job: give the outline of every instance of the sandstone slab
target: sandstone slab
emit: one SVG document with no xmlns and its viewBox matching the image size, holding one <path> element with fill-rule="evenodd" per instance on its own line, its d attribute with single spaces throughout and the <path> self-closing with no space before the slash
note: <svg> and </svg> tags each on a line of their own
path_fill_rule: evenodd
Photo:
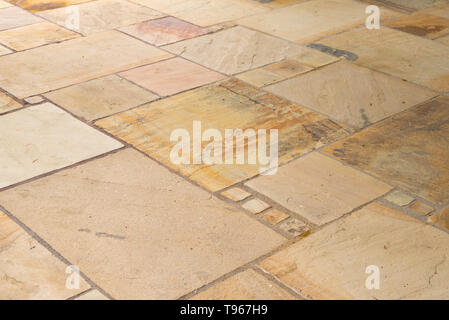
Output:
<svg viewBox="0 0 449 320">
<path fill-rule="evenodd" d="M 438 212 L 439 213 L 434 214 L 428 218 L 428 221 L 436 225 L 446 229 L 449 231 L 449 207 L 447 207 Z"/>
<path fill-rule="evenodd" d="M 399 206 L 405 206 L 411 203 L 414 199 L 414 198 L 400 191 L 396 190 L 387 195 L 384 199 L 395 204 Z"/>
<path fill-rule="evenodd" d="M 11 3 L 1 0 L 0 1 L 0 9 L 7 8 L 7 7 L 11 7 L 12 5 Z"/>
<path fill-rule="evenodd" d="M 22 9 L 14 6 L 0 9 L 0 31 L 3 30 L 15 28 L 35 23 L 42 22 L 42 19 L 33 15 Z"/>
<path fill-rule="evenodd" d="M 386 21 L 381 25 L 388 27 L 412 34 L 417 36 L 421 36 L 430 39 L 434 39 L 449 34 L 449 19 L 419 12 L 411 14 L 402 16 L 401 17 Z"/>
<path fill-rule="evenodd" d="M 22 105 L 7 95 L 1 92 L 0 93 L 0 114 L 14 110 L 21 108 L 22 108 Z"/>
<path fill-rule="evenodd" d="M 281 211 L 276 209 L 271 209 L 273 210 L 269 210 L 266 214 L 263 215 L 262 219 L 273 225 L 275 225 L 289 218 L 289 215 Z"/>
<path fill-rule="evenodd" d="M 92 1 L 90 0 L 8 0 L 13 4 L 18 6 L 28 11 L 33 12 L 37 12 L 47 10 L 64 7 L 75 5 L 77 4 Z"/>
<path fill-rule="evenodd" d="M 1 45 L 0 46 L 0 56 L 12 53 L 13 51 Z"/>
<path fill-rule="evenodd" d="M 232 188 L 222 192 L 221 194 L 226 197 L 234 201 L 241 201 L 251 196 L 251 194 L 242 189 L 238 188 Z"/>
<path fill-rule="evenodd" d="M 242 205 L 243 208 L 249 211 L 254 214 L 258 214 L 263 211 L 271 207 L 270 205 L 259 199 L 255 198 L 248 201 L 243 204 Z"/>
<path fill-rule="evenodd" d="M 422 202 L 417 200 L 407 207 L 411 210 L 423 216 L 425 216 L 429 214 L 433 211 L 434 211 L 434 208 Z"/>
</svg>

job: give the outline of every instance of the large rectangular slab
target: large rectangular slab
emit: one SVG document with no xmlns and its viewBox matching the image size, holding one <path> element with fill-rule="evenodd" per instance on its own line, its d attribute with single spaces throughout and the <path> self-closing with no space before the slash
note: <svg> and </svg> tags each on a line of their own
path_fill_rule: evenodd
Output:
<svg viewBox="0 0 449 320">
<path fill-rule="evenodd" d="M 6 56 L 0 58 L 0 87 L 20 98 L 23 98 L 85 81 L 142 65 L 168 58 L 170 54 L 134 39 L 117 31 L 107 31 L 86 37 L 74 39 L 58 44 L 54 44 Z"/>
</svg>

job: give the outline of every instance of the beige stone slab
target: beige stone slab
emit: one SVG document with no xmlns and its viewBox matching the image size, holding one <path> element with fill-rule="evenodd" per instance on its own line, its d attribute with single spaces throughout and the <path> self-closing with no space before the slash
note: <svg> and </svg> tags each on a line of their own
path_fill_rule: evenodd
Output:
<svg viewBox="0 0 449 320">
<path fill-rule="evenodd" d="M 96 290 L 92 290 L 84 294 L 83 294 L 73 300 L 111 300 L 103 294 L 97 290 L 95 289 Z"/>
<path fill-rule="evenodd" d="M 433 15 L 427 14 L 421 12 L 417 12 L 412 14 L 399 17 L 382 23 L 383 26 L 389 27 L 418 36 L 421 36 L 429 39 L 433 39 L 449 34 L 449 19 Z"/>
<path fill-rule="evenodd" d="M 38 23 L 17 28 L 3 31 L 0 32 L 0 43 L 1 43 L 17 51 L 24 50 L 48 44 L 78 37 L 79 35 L 75 33 L 54 24 L 47 22 Z"/>
<path fill-rule="evenodd" d="M 449 5 L 446 0 L 445 2 L 446 4 L 444 5 L 436 6 L 423 11 L 423 13 L 425 13 L 442 17 L 448 19 L 449 19 Z M 444 0 L 440 0 L 438 1 L 444 2 Z"/>
<path fill-rule="evenodd" d="M 0 87 L 20 98 L 28 97 L 110 74 L 164 59 L 169 58 L 170 54 L 116 31 L 107 31 L 89 36 L 70 40 L 60 43 L 32 49 L 11 55 L 0 57 Z"/>
<path fill-rule="evenodd" d="M 1 0 L 0 1 L 0 9 L 7 8 L 7 7 L 11 7 L 13 5 L 8 2 Z"/>
<path fill-rule="evenodd" d="M 364 24 L 366 19 L 365 9 L 367 5 L 356 1 L 348 0 L 314 0 L 283 8 L 239 20 L 239 24 L 255 29 L 289 40 L 303 44 L 308 43 L 333 34 Z M 396 15 L 396 13 L 390 10 L 381 8 L 381 16 L 384 18 Z"/>
<path fill-rule="evenodd" d="M 0 165 L 3 169 L 0 174 L 0 189 L 54 170 L 59 169 L 122 147 L 121 143 L 88 126 L 50 103 L 43 104 L 34 106 L 12 113 L 0 117 Z"/>
<path fill-rule="evenodd" d="M 369 176 L 318 153 L 312 153 L 304 157 L 295 160 L 279 169 L 275 175 L 258 177 L 246 183 L 249 187 L 279 203 L 288 209 L 304 217 L 314 224 L 321 225 L 329 222 L 378 197 L 392 189 L 391 187 Z"/>
<path fill-rule="evenodd" d="M 444 37 L 440 38 L 434 40 L 444 44 L 449 46 L 449 36 L 445 36 L 447 37 Z"/>
<path fill-rule="evenodd" d="M 64 7 L 75 5 L 81 3 L 87 2 L 93 0 L 7 0 L 14 4 L 21 7 L 28 11 L 33 12 L 37 12 L 47 10 Z"/>
<path fill-rule="evenodd" d="M 377 203 L 373 203 L 347 217 L 333 223 L 265 260 L 259 266 L 307 298 L 317 299 L 449 299 L 449 271 L 449 239 L 448 234 L 405 214 Z M 365 287 L 367 279 L 373 271 L 366 272 L 367 266 L 377 266 L 379 270 L 379 290 L 374 289 L 370 290 Z"/>
<path fill-rule="evenodd" d="M 257 87 L 262 87 L 280 81 L 284 79 L 284 77 L 272 72 L 262 68 L 252 70 L 236 75 L 236 79 L 237 78 Z"/>
<path fill-rule="evenodd" d="M 167 50 L 212 69 L 229 75 L 238 73 L 266 65 L 270 63 L 277 62 L 289 57 L 298 55 L 305 50 L 303 47 L 288 42 L 262 33 L 238 26 L 208 35 L 175 43 L 164 47 Z"/>
<path fill-rule="evenodd" d="M 0 31 L 3 30 L 15 28 L 35 23 L 42 22 L 42 19 L 33 15 L 22 9 L 14 6 L 0 9 Z"/>
<path fill-rule="evenodd" d="M 292 58 L 292 59 L 309 66 L 315 68 L 323 66 L 340 60 L 340 58 L 322 52 L 314 49 L 310 49 L 308 50 L 304 50 L 300 55 L 293 57 Z"/>
<path fill-rule="evenodd" d="M 257 214 L 271 207 L 270 205 L 259 199 L 255 198 L 248 201 L 243 204 L 242 205 L 243 208 L 249 211 L 254 214 Z"/>
<path fill-rule="evenodd" d="M 432 89 L 445 92 L 449 90 L 449 62 L 447 58 L 449 55 L 449 48 L 443 44 L 437 42 L 412 35 L 386 27 L 383 27 L 378 30 L 370 30 L 363 28 L 340 34 L 320 42 L 323 44 L 335 48 L 349 51 L 359 56 L 355 63 L 428 87 Z"/>
<path fill-rule="evenodd" d="M 222 192 L 221 195 L 222 195 L 234 201 L 241 201 L 251 196 L 251 194 L 244 190 L 240 188 L 232 188 Z"/>
<path fill-rule="evenodd" d="M 289 215 L 277 209 L 271 209 L 273 210 L 269 210 L 266 214 L 263 215 L 262 219 L 273 225 L 275 225 L 289 218 Z"/>
<path fill-rule="evenodd" d="M 73 11 L 65 8 L 61 8 L 43 11 L 36 13 L 40 16 L 48 20 L 72 30 L 82 33 L 84 35 L 89 35 L 94 33 L 134 24 L 143 21 L 158 18 L 164 15 L 149 8 L 146 8 L 124 0 L 96 0 L 72 6 L 73 10 L 79 11 L 79 24 L 72 23 L 68 25 L 67 20 L 73 15 Z"/>
<path fill-rule="evenodd" d="M 38 96 L 34 96 L 27 98 L 24 99 L 25 102 L 31 104 L 37 104 L 43 102 L 44 100 L 42 96 L 36 95 Z"/>
<path fill-rule="evenodd" d="M 284 238 L 236 208 L 214 197 L 209 193 L 195 186 L 133 149 L 127 149 L 0 193 L 0 203 L 43 238 L 53 247 L 114 298 L 119 299 L 176 299 L 202 286 L 272 250 L 285 242 Z"/>
<path fill-rule="evenodd" d="M 279 228 L 284 231 L 290 234 L 294 237 L 303 236 L 307 234 L 310 230 L 305 223 L 297 219 L 293 218 L 291 218 L 279 224 Z"/>
<path fill-rule="evenodd" d="M 437 213 L 433 215 L 428 218 L 428 221 L 436 225 L 446 229 L 449 230 L 449 207 L 446 207 Z"/>
<path fill-rule="evenodd" d="M 0 211 L 0 300 L 41 300 L 66 299 L 72 296 L 80 293 L 90 287 L 81 277 L 78 289 L 68 289 L 66 286 L 67 277 L 70 275 L 66 273 L 67 266 L 27 233 L 4 213 Z"/>
<path fill-rule="evenodd" d="M 434 208 L 422 202 L 417 200 L 407 207 L 411 210 L 423 216 L 430 214 L 433 210 L 434 212 Z"/>
<path fill-rule="evenodd" d="M 290 100 L 298 104 L 326 114 L 332 118 L 356 128 L 362 128 L 431 98 L 435 96 L 434 92 L 372 70 L 361 67 L 345 61 L 341 61 L 324 67 L 320 69 L 267 87 L 266 90 Z"/>
<path fill-rule="evenodd" d="M 0 46 L 0 56 L 8 54 L 13 52 L 13 51 L 1 45 Z"/>
<path fill-rule="evenodd" d="M 296 60 L 292 60 L 288 59 L 277 63 L 275 63 L 265 67 L 266 70 L 273 72 L 280 75 L 285 78 L 295 76 L 309 71 L 313 69 L 312 68 L 302 64 Z"/>
<path fill-rule="evenodd" d="M 228 0 L 224 1 L 220 0 L 132 0 L 132 1 L 181 19 L 203 27 L 225 22 L 243 17 L 249 15 L 265 12 L 269 10 L 261 5 L 247 0 Z"/>
<path fill-rule="evenodd" d="M 11 111 L 17 109 L 22 108 L 22 105 L 7 95 L 1 92 L 0 93 L 0 114 Z"/>
<path fill-rule="evenodd" d="M 267 279 L 262 275 L 251 269 L 247 269 L 219 283 L 192 297 L 191 300 L 292 300 L 296 298 L 275 283 Z"/>
<path fill-rule="evenodd" d="M 133 69 L 119 74 L 123 77 L 135 83 L 156 93 L 161 96 L 166 96 L 214 82 L 225 79 L 225 76 L 184 59 L 180 58 L 174 58 L 146 66 Z"/>
<path fill-rule="evenodd" d="M 414 199 L 414 198 L 400 191 L 396 190 L 385 196 L 385 198 L 386 200 L 395 204 L 399 206 L 405 206 L 411 203 Z"/>
<path fill-rule="evenodd" d="M 87 120 L 93 120 L 135 107 L 144 103 L 152 101 L 158 98 L 158 96 L 130 82 L 115 75 L 112 75 L 92 80 L 54 91 L 45 94 L 45 97 L 73 113 Z"/>
</svg>

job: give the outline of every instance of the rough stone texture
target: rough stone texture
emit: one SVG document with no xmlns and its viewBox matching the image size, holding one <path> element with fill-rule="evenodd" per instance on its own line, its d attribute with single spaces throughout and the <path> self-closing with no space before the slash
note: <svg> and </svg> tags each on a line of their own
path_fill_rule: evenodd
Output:
<svg viewBox="0 0 449 320">
<path fill-rule="evenodd" d="M 447 207 L 443 209 L 435 214 L 434 214 L 428 218 L 428 221 L 436 225 L 446 229 L 449 231 L 449 207 Z"/>
<path fill-rule="evenodd" d="M 266 214 L 263 215 L 262 219 L 273 225 L 275 225 L 289 218 L 289 215 L 281 211 L 276 209 L 271 209 L 273 210 L 269 210 Z"/>
<path fill-rule="evenodd" d="M 243 208 L 249 211 L 254 214 L 258 214 L 263 211 L 271 207 L 270 205 L 259 199 L 255 198 L 248 201 L 243 204 L 242 205 Z"/>
<path fill-rule="evenodd" d="M 79 289 L 66 289 L 66 280 L 69 275 L 66 272 L 67 265 L 63 263 L 44 247 L 34 239 L 6 215 L 0 211 L 0 250 L 1 254 L 0 263 L 0 300 L 23 300 L 27 299 L 34 300 L 39 300 L 66 299 L 72 296 L 80 293 L 89 287 L 81 277 Z"/>
<path fill-rule="evenodd" d="M 248 269 L 237 274 L 221 282 L 192 297 L 191 300 L 292 300 L 296 298 L 273 282 L 267 279 L 262 275 L 251 269 Z"/>
<path fill-rule="evenodd" d="M 170 54 L 145 44 L 116 31 L 107 31 L 87 37 L 73 39 L 65 42 L 32 49 L 12 55 L 0 57 L 0 87 L 20 98 L 24 98 L 92 79 L 123 70 L 169 58 Z"/>
<path fill-rule="evenodd" d="M 260 264 L 262 268 L 307 298 L 316 299 L 449 299 L 449 271 L 449 238 L 447 234 L 400 212 L 377 203 L 372 203 L 364 208 L 328 226 L 268 258 Z M 369 274 L 364 272 L 369 265 L 376 265 L 380 271 L 380 290 L 369 290 L 364 286 Z"/>
<path fill-rule="evenodd" d="M 336 62 L 340 60 L 340 58 L 334 56 L 314 49 L 311 49 L 307 48 L 299 55 L 291 58 L 303 64 L 307 65 L 311 67 L 316 68 Z"/>
<path fill-rule="evenodd" d="M 391 187 L 369 176 L 318 153 L 311 153 L 305 157 L 295 160 L 280 168 L 275 175 L 258 177 L 244 184 L 249 187 L 279 203 L 288 209 L 304 217 L 314 224 L 321 225 L 329 222 L 376 198 L 389 191 Z"/>
<path fill-rule="evenodd" d="M 434 208 L 420 201 L 416 201 L 407 207 L 411 210 L 423 216 L 430 214 L 433 210 L 434 212 Z"/>
<path fill-rule="evenodd" d="M 280 75 L 284 77 L 290 77 L 298 75 L 306 72 L 311 70 L 313 69 L 307 66 L 306 66 L 295 60 L 290 60 L 288 59 L 281 62 L 275 63 L 266 67 L 266 70 L 273 72 Z"/>
<path fill-rule="evenodd" d="M 449 134 L 449 99 L 441 98 L 394 116 L 370 127 L 361 132 L 324 149 L 325 153 L 332 155 L 350 165 L 364 170 L 425 199 L 438 204 L 445 204 L 449 202 L 449 168 L 446 163 L 449 156 L 449 142 L 447 138 Z"/>
<path fill-rule="evenodd" d="M 263 68 L 259 68 L 261 69 L 257 69 L 249 71 L 239 74 L 235 77 L 257 87 L 261 87 L 280 81 L 284 79 L 285 78 L 277 74 L 267 70 Z"/>
<path fill-rule="evenodd" d="M 74 299 L 75 300 L 110 300 L 110 299 L 97 290 L 92 290 Z"/>
<path fill-rule="evenodd" d="M 123 145 L 115 140 L 86 125 L 50 103 L 45 103 L 15 112 L 0 117 L 0 165 L 3 169 L 0 175 L 0 189 L 48 172 L 65 167 L 121 147 Z"/>
<path fill-rule="evenodd" d="M 290 234 L 295 237 L 302 235 L 309 231 L 309 229 L 305 223 L 297 219 L 293 218 L 286 221 L 282 222 L 279 226 L 280 229 Z"/>
<path fill-rule="evenodd" d="M 22 108 L 22 105 L 7 95 L 1 92 L 0 93 L 0 114 L 14 110 L 21 108 Z"/>
<path fill-rule="evenodd" d="M 25 9 L 31 12 L 36 12 L 58 8 L 65 7 L 90 1 L 92 0 L 7 0 L 12 3 Z"/>
<path fill-rule="evenodd" d="M 144 103 L 149 102 L 158 98 L 158 96 L 132 83 L 115 75 L 111 75 L 61 89 L 45 94 L 45 97 L 80 117 L 89 120 L 93 120 L 135 107 Z"/>
<path fill-rule="evenodd" d="M 251 194 L 242 189 L 238 188 L 232 188 L 222 192 L 221 195 L 222 195 L 234 201 L 241 201 L 251 196 Z"/>
<path fill-rule="evenodd" d="M 9 190 L 0 193 L 0 203 L 28 226 L 43 237 L 49 244 L 113 297 L 119 299 L 176 299 L 249 262 L 281 245 L 285 239 L 237 209 L 219 200 L 164 168 L 135 150 L 127 149 Z"/>
<path fill-rule="evenodd" d="M 15 28 L 44 21 L 38 17 L 37 17 L 18 7 L 14 6 L 0 9 L 0 31 L 3 30 Z"/>
<path fill-rule="evenodd" d="M 405 206 L 411 203 L 414 199 L 414 198 L 400 191 L 396 190 L 386 196 L 383 198 L 390 202 L 395 204 L 399 206 Z"/>
<path fill-rule="evenodd" d="M 429 39 L 433 39 L 449 34 L 449 19 L 445 18 L 422 13 L 421 12 L 417 12 L 412 14 L 399 17 L 382 23 L 383 26 L 392 28 L 415 35 L 424 37 Z"/>
</svg>

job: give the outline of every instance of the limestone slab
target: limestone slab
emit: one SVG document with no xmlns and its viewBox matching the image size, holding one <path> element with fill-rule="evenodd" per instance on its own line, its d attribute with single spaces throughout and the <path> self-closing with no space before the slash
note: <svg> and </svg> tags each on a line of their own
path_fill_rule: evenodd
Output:
<svg viewBox="0 0 449 320">
<path fill-rule="evenodd" d="M 7 95 L 1 92 L 0 93 L 0 114 L 14 110 L 22 107 L 22 105 Z"/>
<path fill-rule="evenodd" d="M 89 36 L 70 40 L 60 43 L 32 49 L 11 55 L 0 57 L 0 87 L 20 98 L 24 98 L 96 78 L 142 65 L 168 58 L 170 54 L 145 44 L 140 41 L 116 31 L 107 31 Z"/>
<path fill-rule="evenodd" d="M 364 170 L 385 180 L 407 191 L 420 196 L 434 203 L 445 204 L 449 202 L 449 169 L 446 162 L 449 157 L 449 128 L 447 124 L 449 120 L 449 100 L 439 99 L 409 110 L 372 126 L 363 131 L 324 149 L 324 152 L 337 158 L 350 165 Z"/>
<path fill-rule="evenodd" d="M 192 297 L 191 300 L 293 300 L 295 297 L 279 286 L 266 278 L 252 269 L 248 269 L 233 276 Z"/>
<path fill-rule="evenodd" d="M 447 234 L 405 214 L 377 203 L 373 203 L 307 237 L 263 261 L 259 266 L 307 298 L 317 299 L 449 299 L 449 271 L 449 238 Z M 368 278 L 373 271 L 365 272 L 370 265 L 379 268 L 379 290 L 370 290 L 365 286 Z"/>
<path fill-rule="evenodd" d="M 428 218 L 428 221 L 436 225 L 446 229 L 449 231 L 449 207 L 446 207 L 437 213 L 433 215 Z"/>
<path fill-rule="evenodd" d="M 411 203 L 414 199 L 414 198 L 400 191 L 397 190 L 392 192 L 386 196 L 385 197 L 386 200 L 395 204 L 399 206 L 405 206 Z"/>
<path fill-rule="evenodd" d="M 169 171 L 144 155 L 132 149 L 127 149 L 0 193 L 0 203 L 50 244 L 57 251 L 78 267 L 88 277 L 116 299 L 176 299 L 202 286 L 272 250 L 285 242 L 284 238 L 236 208 L 221 201 Z"/>
<path fill-rule="evenodd" d="M 417 200 L 407 207 L 411 210 L 423 216 L 430 214 L 433 210 L 434 212 L 434 208 L 422 202 Z"/>
<path fill-rule="evenodd" d="M 246 183 L 249 187 L 279 203 L 288 209 L 304 217 L 314 224 L 321 225 L 327 223 L 380 196 L 391 190 L 391 187 L 369 176 L 318 153 L 313 153 L 293 161 L 279 169 L 275 175 L 258 177 Z"/>
<path fill-rule="evenodd" d="M 366 19 L 365 9 L 367 5 L 356 1 L 348 0 L 316 0 L 305 2 L 242 19 L 238 21 L 239 24 L 271 34 L 285 39 L 303 44 L 308 43 L 333 34 L 364 24 Z M 396 15 L 393 11 L 381 8 L 381 16 L 384 18 Z"/>
<path fill-rule="evenodd" d="M 238 26 L 211 34 L 165 46 L 167 50 L 212 69 L 229 75 L 249 70 L 271 63 L 280 61 L 285 58 L 297 55 L 304 51 L 303 47 L 288 42 L 262 33 Z"/>
<path fill-rule="evenodd" d="M 449 19 L 445 18 L 422 13 L 421 12 L 417 12 L 412 14 L 403 16 L 384 22 L 383 26 L 389 27 L 395 29 L 412 34 L 417 36 L 421 36 L 429 39 L 433 39 L 449 34 Z"/>
<path fill-rule="evenodd" d="M 356 63 L 366 67 L 390 74 L 409 81 L 417 83 L 435 90 L 444 92 L 449 91 L 449 62 L 447 58 L 449 55 L 449 49 L 446 45 L 427 39 L 419 37 L 386 27 L 383 27 L 378 30 L 369 30 L 365 28 L 358 29 L 340 34 L 319 42 L 325 45 L 335 48 L 349 51 L 358 56 Z"/>
<path fill-rule="evenodd" d="M 431 98 L 435 96 L 434 92 L 386 75 L 353 64 L 345 60 L 325 67 L 267 87 L 266 90 L 304 106 L 323 113 L 333 118 L 356 128 L 362 128 Z"/>
<path fill-rule="evenodd" d="M 173 130 L 186 129 L 192 141 L 193 133 L 193 121 L 201 121 L 202 132 L 211 128 L 218 130 L 224 138 L 226 129 L 263 129 L 270 136 L 270 129 L 278 129 L 278 150 L 279 164 L 285 163 L 307 152 L 346 136 L 350 131 L 343 126 L 315 113 L 241 82 L 237 80 L 228 80 L 183 93 L 158 101 L 97 121 L 97 125 L 127 142 L 176 171 L 214 192 L 228 187 L 258 174 L 269 166 L 258 163 L 251 164 L 244 160 L 245 164 L 237 164 L 233 153 L 233 164 L 192 164 L 193 143 L 190 144 L 189 164 L 175 164 L 170 159 L 170 153 L 178 141 L 169 141 Z M 210 143 L 207 139 L 202 144 L 203 148 Z M 243 150 L 248 154 L 248 147 L 246 142 Z M 271 139 L 267 136 L 267 148 Z M 226 150 L 221 149 L 224 156 Z"/>
<path fill-rule="evenodd" d="M 0 175 L 0 189 L 54 170 L 59 169 L 122 147 L 121 143 L 86 125 L 50 103 L 43 104 L 34 106 L 12 113 L 0 117 L 0 165 L 3 169 Z"/>
<path fill-rule="evenodd" d="M 17 51 L 24 50 L 44 45 L 52 43 L 66 40 L 78 37 L 79 35 L 75 33 L 54 24 L 47 22 L 41 22 L 43 23 L 38 23 L 0 32 L 0 43 L 1 43 Z"/>
<path fill-rule="evenodd" d="M 66 299 L 72 296 L 80 293 L 89 287 L 81 277 L 79 289 L 68 289 L 66 286 L 66 280 L 69 275 L 66 271 L 67 266 L 27 233 L 4 213 L 0 211 L 0 249 L 1 253 L 0 264 L 0 300 L 41 300 Z"/>
<path fill-rule="evenodd" d="M 73 11 L 63 8 L 41 11 L 37 14 L 48 20 L 72 30 L 82 33 L 84 35 L 89 35 L 97 32 L 114 29 L 120 27 L 134 24 L 143 21 L 158 18 L 164 15 L 149 8 L 146 8 L 124 0 L 96 0 L 72 6 L 79 14 L 79 24 L 67 24 L 67 20 L 73 15 Z"/>
<path fill-rule="evenodd" d="M 0 9 L 0 31 L 3 30 L 15 28 L 35 23 L 41 22 L 43 21 L 41 18 L 37 17 L 18 7 L 12 6 L 6 8 Z"/>
<path fill-rule="evenodd" d="M 164 18 L 152 20 L 121 28 L 120 30 L 131 35 L 157 46 L 165 45 L 171 43 L 196 37 L 210 32 L 208 29 L 199 27 L 173 17 L 164 17 Z"/>
<path fill-rule="evenodd" d="M 262 219 L 273 225 L 275 225 L 289 218 L 289 215 L 277 209 L 271 209 L 273 210 L 269 210 L 266 214 L 263 215 Z"/>
<path fill-rule="evenodd" d="M 132 0 L 132 1 L 154 9 L 197 25 L 204 27 L 240 18 L 244 16 L 265 12 L 270 9 L 266 8 L 259 4 L 244 0 L 226 0 L 225 2 L 221 0 Z"/>
<path fill-rule="evenodd" d="M 122 111 L 135 107 L 144 103 L 152 101 L 158 98 L 158 96 L 132 83 L 115 75 L 111 75 L 78 84 L 47 93 L 45 97 L 73 113 L 87 120 L 94 120 Z"/>
<path fill-rule="evenodd" d="M 234 201 L 241 201 L 251 196 L 251 194 L 244 190 L 239 188 L 232 188 L 222 192 L 221 194 L 226 197 Z"/>
<path fill-rule="evenodd" d="M 270 205 L 259 199 L 256 198 L 249 200 L 243 204 L 242 205 L 243 208 L 249 211 L 254 214 L 258 214 L 263 211 L 271 207 Z"/>
<path fill-rule="evenodd" d="M 223 75 L 181 58 L 174 58 L 146 66 L 133 69 L 119 74 L 123 77 L 162 96 L 166 96 L 214 82 L 225 79 Z"/>
<path fill-rule="evenodd" d="M 97 290 L 95 289 L 96 290 L 92 290 L 86 293 L 81 295 L 75 299 L 73 300 L 111 300 L 103 294 Z"/>
<path fill-rule="evenodd" d="M 37 12 L 47 10 L 64 7 L 75 5 L 81 3 L 92 1 L 93 0 L 8 0 L 13 4 L 18 6 L 28 11 L 33 12 Z"/>
</svg>

